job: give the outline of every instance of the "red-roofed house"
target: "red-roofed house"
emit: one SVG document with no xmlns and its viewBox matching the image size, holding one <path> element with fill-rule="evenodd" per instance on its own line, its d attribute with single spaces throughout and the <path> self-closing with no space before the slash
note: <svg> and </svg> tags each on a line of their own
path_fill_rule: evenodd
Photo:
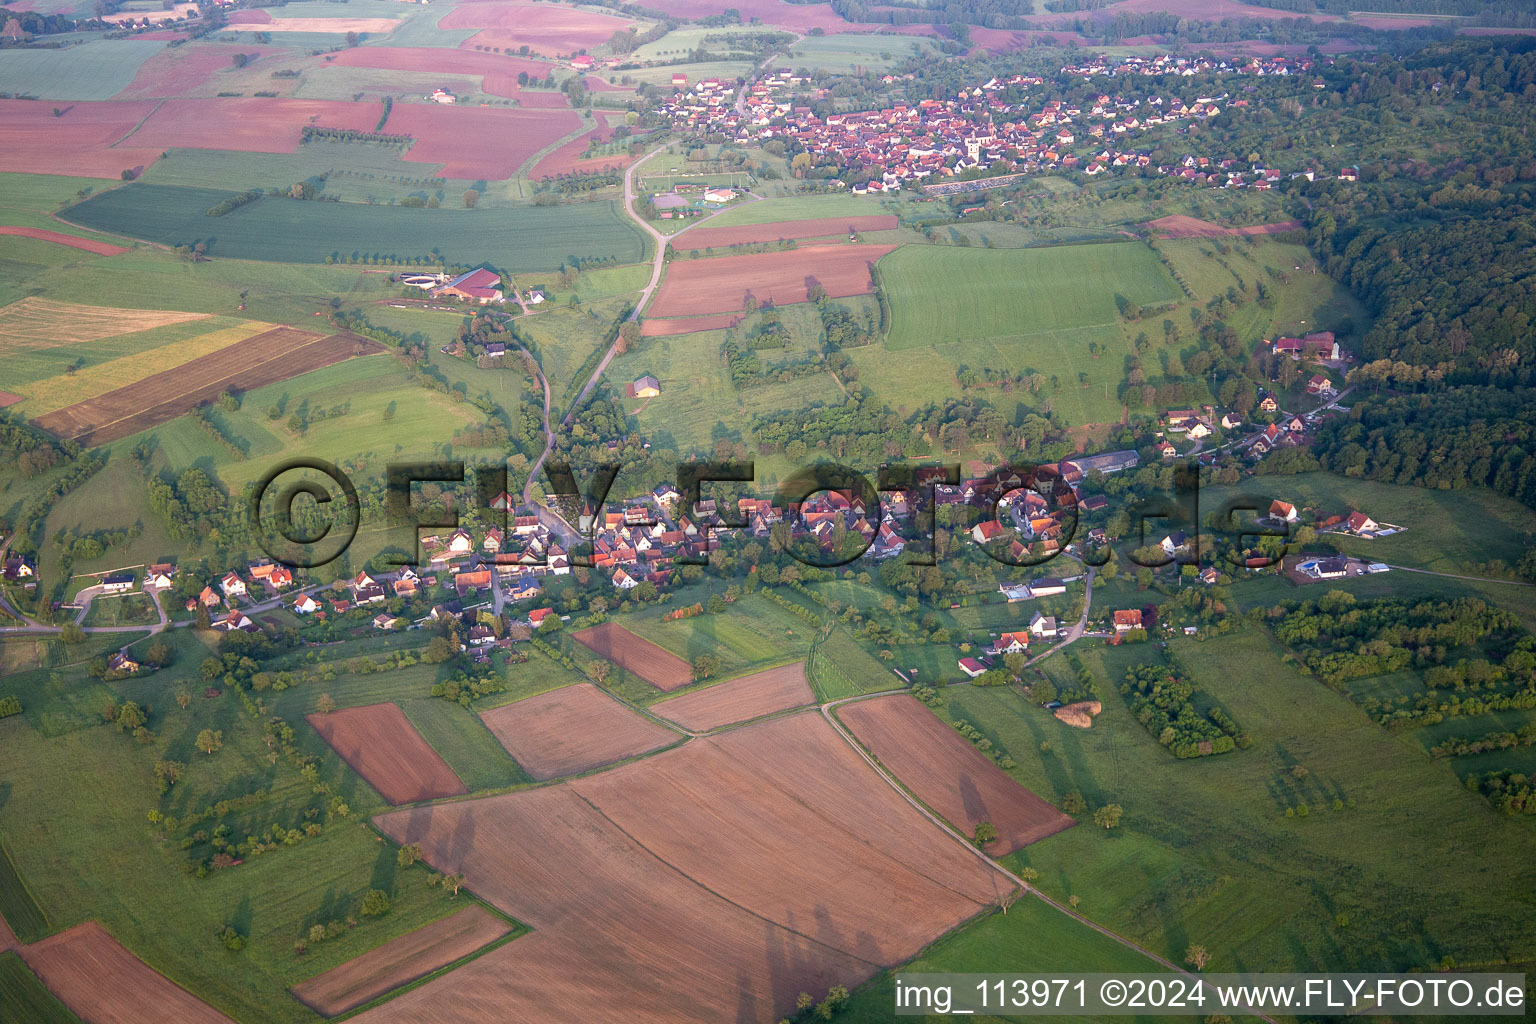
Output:
<svg viewBox="0 0 1536 1024">
<path fill-rule="evenodd" d="M 1131 630 L 1144 628 L 1142 613 L 1138 608 L 1129 610 L 1116 610 L 1113 614 L 1113 622 L 1116 633 L 1122 633 Z"/>
</svg>

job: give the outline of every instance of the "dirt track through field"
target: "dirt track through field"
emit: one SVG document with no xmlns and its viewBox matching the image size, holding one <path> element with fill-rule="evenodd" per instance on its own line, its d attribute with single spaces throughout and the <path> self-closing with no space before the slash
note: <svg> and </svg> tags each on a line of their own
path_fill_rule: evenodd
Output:
<svg viewBox="0 0 1536 1024">
<path fill-rule="evenodd" d="M 897 965 L 1001 896 L 1008 882 L 929 822 L 871 770 L 819 715 L 804 713 L 705 738 L 575 782 L 385 814 L 375 821 L 396 842 L 419 844 L 436 870 L 465 873 L 474 892 L 534 928 L 533 932 L 360 1016 L 362 1022 L 547 1020 L 550 1007 L 560 1007 L 562 1019 L 622 1024 L 771 1023 L 790 1013 L 799 991 L 820 993 L 836 983 L 853 987 L 882 967 Z"/>
<path fill-rule="evenodd" d="M 49 990 L 87 1024 L 142 1024 L 152 1021 L 162 1024 L 235 1024 L 230 1018 L 210 1007 L 139 960 L 93 920 L 24 948 L 23 958 Z"/>
<path fill-rule="evenodd" d="M 994 762 L 909 695 L 900 694 L 854 703 L 839 711 L 839 716 L 859 741 L 893 774 L 922 801 L 962 833 L 972 835 L 978 822 L 989 821 L 997 830 L 999 838 L 985 848 L 992 856 L 1001 856 L 1075 825 L 1075 820 L 1009 778 Z"/>
<path fill-rule="evenodd" d="M 717 683 L 708 688 L 663 701 L 651 706 L 650 710 L 693 731 L 702 732 L 815 702 L 815 696 L 806 679 L 804 661 Z"/>
<path fill-rule="evenodd" d="M 395 704 L 378 704 L 343 709 L 327 714 L 310 714 L 305 718 L 321 737 L 388 802 L 395 805 L 464 794 L 469 791 L 442 758 L 425 740 Z"/>
<path fill-rule="evenodd" d="M 325 1017 L 333 1017 L 353 1009 L 460 960 L 508 934 L 512 929 L 510 924 L 473 903 L 460 912 L 402 935 L 329 971 L 294 986 L 291 991 L 298 1000 Z"/>
<path fill-rule="evenodd" d="M 688 662 L 657 645 L 612 622 L 607 622 L 575 632 L 572 637 L 601 657 L 628 671 L 664 691 L 670 691 L 688 684 L 692 679 L 692 669 Z"/>
<path fill-rule="evenodd" d="M 487 711 L 481 719 L 512 757 L 535 779 L 546 780 L 580 773 L 668 745 L 680 738 L 677 734 L 634 711 L 593 684 L 578 683 Z"/>
<path fill-rule="evenodd" d="M 351 335 L 321 335 L 289 328 L 276 328 L 91 399 L 48 414 L 34 421 L 35 425 L 54 434 L 87 445 L 101 445 L 165 423 L 228 391 L 247 391 L 337 363 L 352 356 L 384 351 L 377 342 Z"/>
</svg>

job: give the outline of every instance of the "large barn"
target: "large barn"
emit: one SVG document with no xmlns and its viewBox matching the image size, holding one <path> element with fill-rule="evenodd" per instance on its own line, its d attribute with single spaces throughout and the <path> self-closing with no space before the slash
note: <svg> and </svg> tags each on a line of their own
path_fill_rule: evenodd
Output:
<svg viewBox="0 0 1536 1024">
<path fill-rule="evenodd" d="M 504 302 L 504 293 L 500 287 L 501 279 L 495 272 L 482 268 L 464 273 L 430 292 L 434 298 L 453 298 L 485 304 Z"/>
</svg>

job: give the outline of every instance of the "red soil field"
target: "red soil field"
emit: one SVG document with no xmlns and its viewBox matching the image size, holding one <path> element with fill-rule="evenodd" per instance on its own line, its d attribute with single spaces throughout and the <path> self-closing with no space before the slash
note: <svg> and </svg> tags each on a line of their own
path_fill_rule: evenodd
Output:
<svg viewBox="0 0 1536 1024">
<path fill-rule="evenodd" d="M 390 70 L 428 72 L 447 75 L 468 75 L 482 78 L 482 90 L 491 95 L 518 99 L 523 108 L 569 108 L 564 92 L 547 89 L 523 89 L 517 83 L 518 73 L 525 72 L 542 80 L 551 69 L 549 64 L 517 57 L 446 48 L 377 46 L 352 48 L 325 57 L 322 67 L 329 64 Z"/>
<path fill-rule="evenodd" d="M 564 144 L 544 157 L 531 169 L 530 177 L 539 178 L 574 172 L 591 172 L 611 168 L 623 169 L 636 159 L 627 153 L 588 157 L 582 157 L 590 141 L 606 139 L 609 133 L 606 129 L 595 128 Z"/>
<path fill-rule="evenodd" d="M 702 690 L 666 700 L 652 706 L 652 711 L 693 731 L 701 732 L 815 702 L 815 696 L 806 679 L 804 661 L 767 670 L 717 684 Z"/>
<path fill-rule="evenodd" d="M 688 231 L 673 243 L 674 248 L 692 250 L 741 244 L 771 242 L 780 240 L 840 236 L 845 236 L 854 231 L 860 232 L 897 229 L 900 222 L 895 215 L 864 215 L 854 217 L 801 220 L 755 225 L 720 227 L 702 226 Z"/>
<path fill-rule="evenodd" d="M 132 82 L 116 95 L 115 99 L 161 98 L 176 96 L 184 97 L 202 92 L 211 96 L 220 89 L 214 77 L 217 73 L 231 68 L 233 56 L 238 53 L 259 58 L 283 51 L 267 46 L 211 43 L 204 41 L 193 47 L 167 48 L 155 54 L 139 68 Z M 154 33 L 134 37 L 138 39 L 152 38 Z"/>
<path fill-rule="evenodd" d="M 1100 16 L 1109 17 L 1118 12 L 1151 12 L 1166 11 L 1190 19 L 1219 21 L 1224 18 L 1293 19 L 1305 16 L 1317 22 L 1338 21 L 1338 16 L 1316 13 L 1304 15 L 1298 12 L 1248 5 L 1232 0 L 1123 0 L 1103 9 Z"/>
<path fill-rule="evenodd" d="M 816 279 L 833 298 L 871 292 L 869 266 L 896 246 L 833 244 L 801 247 L 780 252 L 673 261 L 647 313 L 659 317 L 723 312 L 741 308 L 748 291 L 760 301 L 781 305 L 808 301 L 806 277 Z"/>
<path fill-rule="evenodd" d="M 688 662 L 657 645 L 612 622 L 606 622 L 573 633 L 572 637 L 602 657 L 664 691 L 671 691 L 692 682 L 692 669 Z"/>
<path fill-rule="evenodd" d="M 116 180 L 124 169 L 144 170 L 158 158 L 161 150 L 135 144 L 116 149 L 107 148 L 129 133 L 155 108 L 153 102 L 82 102 L 63 104 L 17 100 L 0 100 L 0 171 L 111 178 Z M 56 105 L 66 112 L 57 118 L 51 112 Z"/>
<path fill-rule="evenodd" d="M 534 931 L 359 1017 L 366 1024 L 444 1020 L 534 1020 L 558 1006 L 563 1019 L 648 1024 L 773 1022 L 791 1013 L 796 994 L 861 983 L 883 965 L 896 965 L 1005 894 L 1008 882 L 926 820 L 886 784 L 815 714 L 803 714 L 704 739 L 586 779 L 500 796 L 385 814 L 374 821 L 393 840 L 419 844 L 436 870 L 464 873 L 475 893 L 532 927 Z"/>
<path fill-rule="evenodd" d="M 41 428 L 86 445 L 101 445 L 165 423 L 226 391 L 246 391 L 340 362 L 353 356 L 383 352 L 383 345 L 351 334 L 323 336 L 288 328 L 276 328 L 107 393 L 48 414 L 33 422 Z"/>
<path fill-rule="evenodd" d="M 0 225 L 0 235 L 20 236 L 59 244 L 83 250 L 100 255 L 115 255 L 128 251 L 127 248 L 109 243 L 44 229 L 7 225 Z"/>
<path fill-rule="evenodd" d="M 997 765 L 922 705 L 905 695 L 898 694 L 847 705 L 836 714 L 871 753 L 925 804 L 969 836 L 978 822 L 989 821 L 996 827 L 999 838 L 987 846 L 987 853 L 999 857 L 1073 826 L 1076 821 L 1009 778 Z"/>
<path fill-rule="evenodd" d="M 1236 228 L 1228 228 L 1214 223 L 1183 215 L 1170 215 L 1146 223 L 1165 237 L 1175 238 L 1233 236 L 1244 235 L 1264 235 L 1302 229 L 1303 225 L 1297 220 Z"/>
<path fill-rule="evenodd" d="M 291 991 L 298 1000 L 324 1017 L 335 1017 L 464 958 L 511 932 L 511 925 L 475 904 L 460 912 L 402 935 L 329 971 L 294 986 Z"/>
<path fill-rule="evenodd" d="M 708 330 L 723 329 L 735 326 L 744 318 L 738 312 L 697 317 L 668 319 L 655 319 L 647 318 L 642 321 L 642 336 L 649 337 L 670 336 Z"/>
<path fill-rule="evenodd" d="M 253 24 L 262 25 L 270 23 L 272 19 L 270 14 L 265 10 L 257 9 L 255 10 L 245 10 L 230 12 L 225 20 L 229 24 Z"/>
<path fill-rule="evenodd" d="M 444 165 L 440 175 L 448 178 L 497 180 L 509 178 L 535 153 L 580 126 L 580 119 L 574 110 L 530 110 L 396 103 L 384 131 L 412 135 L 417 140 L 404 157 L 408 161 Z"/>
<path fill-rule="evenodd" d="M 50 991 L 87 1024 L 141 1024 L 149 1020 L 169 1024 L 235 1024 L 232 1020 L 147 966 L 93 920 L 21 949 L 24 959 Z"/>
<path fill-rule="evenodd" d="M 359 103 L 285 98 L 235 98 L 189 98 L 165 100 L 128 142 L 138 146 L 152 146 L 159 150 L 178 147 L 260 152 L 294 152 L 299 146 L 304 125 L 372 131 L 383 112 L 382 104 L 370 102 Z"/>
<path fill-rule="evenodd" d="M 16 403 L 22 400 L 24 396 L 14 394 L 7 392 L 0 391 L 0 409 Z"/>
<path fill-rule="evenodd" d="M 487 711 L 481 719 L 512 757 L 535 779 L 546 780 L 580 773 L 663 747 L 679 738 L 675 733 L 639 714 L 593 684 L 578 683 Z"/>
<path fill-rule="evenodd" d="M 19 942 L 3 917 L 0 917 L 0 952 L 5 952 L 19 947 Z"/>
<path fill-rule="evenodd" d="M 515 49 L 525 44 L 535 53 L 546 56 L 568 55 L 583 49 L 591 50 L 608 41 L 613 34 L 634 24 L 632 20 L 554 4 L 507 2 L 500 0 L 483 0 L 463 4 L 440 19 L 438 27 L 444 29 L 484 29 L 463 44 L 466 48 L 479 45 Z"/>
<path fill-rule="evenodd" d="M 389 803 L 396 805 L 468 793 L 467 789 L 447 764 L 414 728 L 397 705 L 388 703 L 341 709 L 328 714 L 310 714 L 305 718 L 321 737 Z"/>
</svg>

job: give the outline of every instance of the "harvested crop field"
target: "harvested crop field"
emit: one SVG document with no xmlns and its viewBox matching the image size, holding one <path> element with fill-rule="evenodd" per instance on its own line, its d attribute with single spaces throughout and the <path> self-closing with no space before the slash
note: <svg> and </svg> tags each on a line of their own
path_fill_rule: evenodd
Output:
<svg viewBox="0 0 1536 1024">
<path fill-rule="evenodd" d="M 163 310 L 148 310 L 93 306 L 28 297 L 0 308 L 0 355 L 17 352 L 83 343 L 164 326 L 209 318 L 210 314 Z"/>
<path fill-rule="evenodd" d="M 396 938 L 344 964 L 293 987 L 292 992 L 297 999 L 326 1018 L 333 1017 L 353 1009 L 460 960 L 508 934 L 513 926 L 475 904 L 457 913 Z"/>
<path fill-rule="evenodd" d="M 43 229 L 10 225 L 0 225 L 0 235 L 16 236 L 51 242 L 79 249 L 99 255 L 115 255 L 129 251 L 124 247 L 105 242 Z"/>
<path fill-rule="evenodd" d="M 231 1019 L 201 1001 L 142 962 L 93 920 L 23 948 L 22 957 L 52 993 L 87 1024 L 143 1024 L 146 1020 L 169 1024 L 235 1024 Z"/>
<path fill-rule="evenodd" d="M 509 178 L 538 151 L 580 127 L 581 121 L 574 109 L 525 110 L 395 103 L 384 131 L 411 135 L 417 140 L 405 155 L 406 161 L 444 165 L 440 175 L 450 178 L 498 180 Z"/>
<path fill-rule="evenodd" d="M 894 966 L 1003 896 L 1007 880 L 928 822 L 887 785 L 816 715 L 806 714 L 735 730 L 574 782 L 483 799 L 389 813 L 375 822 L 398 843 L 419 843 L 435 870 L 465 873 L 470 888 L 535 931 L 362 1015 L 369 1024 L 438 1019 L 542 1019 L 548 1006 L 559 1006 L 565 1019 L 643 1024 L 773 1022 L 791 1013 L 797 993 L 860 983 L 882 966 Z"/>
<path fill-rule="evenodd" d="M 351 48 L 325 58 L 321 68 L 330 65 L 482 77 L 482 91 L 492 95 L 518 99 L 523 108 L 569 108 L 567 97 L 559 89 L 524 89 L 517 84 L 517 76 L 521 72 L 542 80 L 550 70 L 549 64 L 523 58 L 466 50 L 424 47 L 381 47 Z"/>
<path fill-rule="evenodd" d="M 1147 222 L 1148 226 L 1154 228 L 1160 235 L 1170 238 L 1209 237 L 1249 235 L 1264 235 L 1303 229 L 1300 221 L 1295 220 L 1243 227 L 1231 228 L 1185 215 L 1172 215 Z"/>
<path fill-rule="evenodd" d="M 709 330 L 725 329 L 736 326 L 744 317 L 739 313 L 727 313 L 695 317 L 671 318 L 647 318 L 642 321 L 642 336 L 649 337 L 671 336 Z"/>
<path fill-rule="evenodd" d="M 691 682 L 692 670 L 688 662 L 657 645 L 612 622 L 607 622 L 572 633 L 572 637 L 601 657 L 664 691 L 674 690 Z"/>
<path fill-rule="evenodd" d="M 128 144 L 162 150 L 176 147 L 276 153 L 293 153 L 301 143 L 302 129 L 307 125 L 372 132 L 384 110 L 381 103 L 274 98 L 176 98 L 164 101 L 128 140 Z"/>
<path fill-rule="evenodd" d="M 324 336 L 289 328 L 273 329 L 107 393 L 48 414 L 33 422 L 44 430 L 86 445 L 104 444 L 165 423 L 226 391 L 243 392 L 328 366 L 354 356 L 384 351 L 382 344 L 349 334 Z"/>
<path fill-rule="evenodd" d="M 964 834 L 972 834 L 977 823 L 987 820 L 997 828 L 998 838 L 986 848 L 993 857 L 1007 854 L 1074 825 L 1075 821 L 1010 778 L 987 757 L 917 701 L 901 693 L 851 704 L 837 711 L 839 717 L 861 743 L 917 797 Z"/>
<path fill-rule="evenodd" d="M 665 700 L 651 707 L 654 712 L 694 731 L 705 731 L 815 702 L 815 696 L 806 679 L 804 662 L 798 662 L 723 682 L 695 692 Z"/>
<path fill-rule="evenodd" d="M 327 714 L 310 714 L 305 718 L 321 737 L 388 802 L 395 805 L 464 794 L 467 789 L 447 764 L 417 731 L 397 705 L 387 703 L 341 709 Z"/>
<path fill-rule="evenodd" d="M 117 179 L 124 169 L 144 170 L 158 158 L 162 149 L 133 142 L 116 149 L 108 148 L 132 131 L 154 108 L 154 102 L 78 102 L 68 104 L 62 116 L 52 116 L 53 104 L 32 101 L 0 99 L 0 172 L 40 173 Z"/>
<path fill-rule="evenodd" d="M 439 29 L 483 29 L 462 45 L 466 47 L 477 46 L 511 48 L 527 45 L 532 52 L 544 56 L 560 56 L 596 48 L 607 42 L 617 32 L 633 26 L 633 20 L 560 5 L 484 0 L 461 4 L 439 20 Z"/>
<path fill-rule="evenodd" d="M 1093 717 L 1102 712 L 1102 704 L 1095 700 L 1074 702 L 1057 708 L 1052 712 L 1055 718 L 1072 727 L 1088 729 L 1093 725 Z"/>
<path fill-rule="evenodd" d="M 808 246 L 787 251 L 672 262 L 647 314 L 662 317 L 724 312 L 742 308 L 746 295 L 750 293 L 761 303 L 771 302 L 781 305 L 808 301 L 808 287 L 819 282 L 832 298 L 872 292 L 869 266 L 897 247 L 893 246 L 833 244 Z"/>
<path fill-rule="evenodd" d="M 900 225 L 896 215 L 867 215 L 842 218 L 825 218 L 753 225 L 718 227 L 703 226 L 689 230 L 672 243 L 675 249 L 690 250 L 793 239 L 844 236 L 849 233 L 897 229 Z"/>
<path fill-rule="evenodd" d="M 485 725 L 532 778 L 545 780 L 577 774 L 666 746 L 679 738 L 675 733 L 637 713 L 593 684 L 578 683 L 487 711 L 481 717 Z"/>
<path fill-rule="evenodd" d="M 345 33 L 354 32 L 365 35 L 383 35 L 393 32 L 399 25 L 399 19 L 383 18 L 311 18 L 296 17 L 292 18 L 272 18 L 262 26 L 262 31 L 273 32 Z"/>
</svg>

